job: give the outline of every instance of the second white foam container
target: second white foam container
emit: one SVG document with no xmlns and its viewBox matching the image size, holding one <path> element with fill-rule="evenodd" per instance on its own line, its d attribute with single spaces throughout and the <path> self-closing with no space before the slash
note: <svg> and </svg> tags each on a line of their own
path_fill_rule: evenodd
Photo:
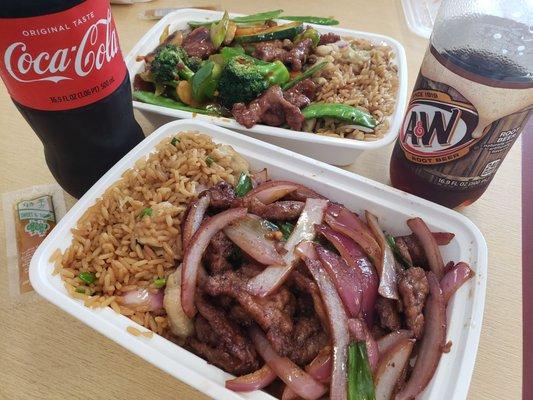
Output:
<svg viewBox="0 0 533 400">
<path fill-rule="evenodd" d="M 376 44 L 384 43 L 391 46 L 395 54 L 394 62 L 398 68 L 399 85 L 395 110 L 389 118 L 389 129 L 382 139 L 374 141 L 361 141 L 323 136 L 259 124 L 247 129 L 232 119 L 202 115 L 134 101 L 133 106 L 137 109 L 155 126 L 180 118 L 195 118 L 211 122 L 217 125 L 240 131 L 245 134 L 277 145 L 328 163 L 341 166 L 353 163 L 362 152 L 374 150 L 389 145 L 397 136 L 404 115 L 407 93 L 407 64 L 404 48 L 400 43 L 392 38 L 382 35 L 354 30 L 335 27 L 306 24 L 314 27 L 322 33 L 332 32 L 344 36 L 367 39 Z M 136 56 L 148 54 L 159 44 L 159 38 L 164 28 L 169 24 L 171 33 L 177 29 L 187 29 L 187 21 L 198 20 L 216 20 L 222 16 L 222 12 L 196 9 L 182 9 L 167 15 L 151 28 L 139 41 L 125 58 L 132 83 L 135 75 L 145 69 L 144 61 L 136 61 Z M 229 14 L 234 17 L 241 14 Z"/>
<path fill-rule="evenodd" d="M 380 225 L 391 234 L 408 234 L 405 220 L 416 215 L 422 217 L 434 231 L 454 232 L 456 236 L 450 245 L 442 247 L 444 260 L 467 261 L 477 274 L 457 292 L 448 306 L 448 322 L 447 339 L 453 343 L 450 353 L 443 355 L 434 379 L 420 398 L 424 400 L 462 400 L 466 398 L 476 356 L 482 323 L 487 273 L 487 247 L 482 234 L 470 220 L 456 212 L 357 175 L 295 153 L 205 122 L 193 120 L 181 120 L 162 126 L 132 150 L 97 182 L 68 212 L 36 251 L 30 265 L 30 277 L 33 287 L 39 294 L 65 311 L 142 358 L 187 384 L 218 400 L 274 400 L 265 392 L 236 393 L 226 389 L 223 383 L 231 376 L 173 343 L 157 335 L 150 339 L 134 336 L 125 331 L 128 326 L 144 329 L 126 317 L 118 314 L 110 309 L 88 309 L 80 301 L 69 297 L 59 276 L 52 275 L 53 265 L 49 260 L 55 249 L 65 250 L 72 241 L 71 230 L 83 214 L 122 174 L 125 170 L 134 166 L 135 161 L 151 153 L 160 141 L 168 140 L 179 131 L 199 131 L 212 136 L 215 142 L 230 144 L 250 162 L 252 170 L 268 169 L 270 178 L 290 180 L 306 185 L 357 212 L 367 209 L 379 217 Z"/>
</svg>

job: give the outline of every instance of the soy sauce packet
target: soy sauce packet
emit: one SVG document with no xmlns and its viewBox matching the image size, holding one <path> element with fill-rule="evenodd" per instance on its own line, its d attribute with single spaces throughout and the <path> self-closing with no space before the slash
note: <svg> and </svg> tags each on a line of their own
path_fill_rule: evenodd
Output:
<svg viewBox="0 0 533 400">
<path fill-rule="evenodd" d="M 63 191 L 58 184 L 41 185 L 3 194 L 2 198 L 5 226 L 8 281 L 10 294 L 15 300 L 25 301 L 37 297 L 31 285 L 29 278 L 29 267 L 32 256 L 37 248 L 56 225 L 66 212 L 65 200 Z"/>
</svg>

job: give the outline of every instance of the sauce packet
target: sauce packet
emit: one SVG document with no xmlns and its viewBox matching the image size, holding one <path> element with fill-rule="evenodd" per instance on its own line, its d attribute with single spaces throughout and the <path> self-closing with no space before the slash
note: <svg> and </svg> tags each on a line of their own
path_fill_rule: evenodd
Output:
<svg viewBox="0 0 533 400">
<path fill-rule="evenodd" d="M 35 294 L 29 280 L 29 267 L 32 256 L 39 245 L 56 225 L 66 212 L 65 200 L 63 191 L 57 183 L 49 185 L 41 185 L 3 194 L 2 198 L 5 226 L 7 266 L 10 293 L 12 297 L 21 300 L 33 298 Z"/>
</svg>

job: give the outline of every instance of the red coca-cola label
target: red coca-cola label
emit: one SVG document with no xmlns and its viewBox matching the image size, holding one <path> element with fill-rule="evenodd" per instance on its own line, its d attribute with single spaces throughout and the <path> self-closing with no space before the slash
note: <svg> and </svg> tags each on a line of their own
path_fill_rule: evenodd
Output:
<svg viewBox="0 0 533 400">
<path fill-rule="evenodd" d="M 0 19 L 0 74 L 12 98 L 30 108 L 53 111 L 77 108 L 96 102 L 114 92 L 122 82 L 126 73 L 126 67 L 121 53 L 117 34 L 108 1 L 102 0 L 88 0 L 63 12 L 28 18 Z"/>
</svg>

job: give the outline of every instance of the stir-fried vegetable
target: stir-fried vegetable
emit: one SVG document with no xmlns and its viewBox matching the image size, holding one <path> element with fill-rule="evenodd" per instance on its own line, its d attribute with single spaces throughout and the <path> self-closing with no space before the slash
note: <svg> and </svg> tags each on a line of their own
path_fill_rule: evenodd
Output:
<svg viewBox="0 0 533 400">
<path fill-rule="evenodd" d="M 288 81 L 290 77 L 289 72 L 286 67 L 281 61 L 269 62 L 262 61 L 246 55 L 240 55 L 229 59 L 222 72 L 218 85 L 219 97 L 222 105 L 230 109 L 236 103 L 247 103 L 260 95 L 269 87 L 276 84 L 280 85 Z"/>
<path fill-rule="evenodd" d="M 262 12 L 245 16 L 242 16 L 233 18 L 233 22 L 242 23 L 261 22 L 275 19 L 280 16 L 283 11 L 281 8 L 277 10 Z"/>
<path fill-rule="evenodd" d="M 95 282 L 96 278 L 95 274 L 90 272 L 80 272 L 78 276 L 79 279 L 88 284 L 91 284 Z"/>
<path fill-rule="evenodd" d="M 154 280 L 154 286 L 159 289 L 165 287 L 166 285 L 166 279 L 164 278 L 158 278 Z"/>
<path fill-rule="evenodd" d="M 408 269 L 408 268 L 412 267 L 411 263 L 405 258 L 399 249 L 393 236 L 389 234 L 386 235 L 387 242 L 390 247 L 392 250 L 396 260 L 397 260 L 404 269 Z"/>
<path fill-rule="evenodd" d="M 295 45 L 306 39 L 311 39 L 313 44 L 313 48 L 316 48 L 318 45 L 320 40 L 320 36 L 319 32 L 315 29 L 311 27 L 308 27 L 305 31 L 299 34 L 295 37 L 293 41 Z"/>
<path fill-rule="evenodd" d="M 199 102 L 204 102 L 213 98 L 218 84 L 218 80 L 222 71 L 222 67 L 218 64 L 212 61 L 206 61 L 194 75 L 191 80 L 192 91 L 192 95 L 195 100 Z"/>
<path fill-rule="evenodd" d="M 222 19 L 219 21 L 211 25 L 210 34 L 211 43 L 212 43 L 215 49 L 218 49 L 224 41 L 226 36 L 230 20 L 229 15 L 227 11 L 225 11 Z"/>
<path fill-rule="evenodd" d="M 216 107 L 212 106 L 207 106 L 202 108 L 198 107 L 192 107 L 185 104 L 166 97 L 156 95 L 155 93 L 144 91 L 134 91 L 133 94 L 134 99 L 141 101 L 145 103 L 164 107 L 171 108 L 194 113 L 210 115 L 217 116 L 221 116 L 220 111 Z"/>
<path fill-rule="evenodd" d="M 336 103 L 314 103 L 301 110 L 305 119 L 320 118 L 332 118 L 349 122 L 362 127 L 373 130 L 376 126 L 376 121 L 371 115 L 357 108 L 348 105 Z"/>
<path fill-rule="evenodd" d="M 162 84 L 173 81 L 179 78 L 187 80 L 191 79 L 194 73 L 186 64 L 187 55 L 181 47 L 169 44 L 160 48 L 155 56 L 154 60 L 150 64 L 150 71 L 155 83 Z"/>
<path fill-rule="evenodd" d="M 241 197 L 245 195 L 253 189 L 253 185 L 252 181 L 250 177 L 247 173 L 243 172 L 241 172 L 237 183 L 235 187 L 235 192 L 236 196 Z"/>
<path fill-rule="evenodd" d="M 279 228 L 283 235 L 283 240 L 286 241 L 287 241 L 291 234 L 294 229 L 294 224 L 293 224 L 289 222 L 285 222 L 281 224 L 280 224 Z"/>
<path fill-rule="evenodd" d="M 172 138 L 170 143 L 174 146 L 179 143 L 180 143 L 180 139 L 178 137 L 174 137 Z"/>
<path fill-rule="evenodd" d="M 323 61 L 314 65 L 288 82 L 283 85 L 281 89 L 286 90 L 292 87 L 299 82 L 307 78 L 311 77 L 317 72 L 324 68 L 329 62 L 327 61 Z"/>
<path fill-rule="evenodd" d="M 308 16 L 280 16 L 280 19 L 309 23 L 311 23 L 319 25 L 338 25 L 339 21 L 335 19 L 322 17 Z"/>
<path fill-rule="evenodd" d="M 277 379 L 276 374 L 266 363 L 262 368 L 249 374 L 245 375 L 226 381 L 225 385 L 228 389 L 239 392 L 247 392 L 261 389 L 267 386 Z"/>
<path fill-rule="evenodd" d="M 375 400 L 374 386 L 366 349 L 366 346 L 364 342 L 351 342 L 348 348 L 348 400 Z"/>
</svg>

